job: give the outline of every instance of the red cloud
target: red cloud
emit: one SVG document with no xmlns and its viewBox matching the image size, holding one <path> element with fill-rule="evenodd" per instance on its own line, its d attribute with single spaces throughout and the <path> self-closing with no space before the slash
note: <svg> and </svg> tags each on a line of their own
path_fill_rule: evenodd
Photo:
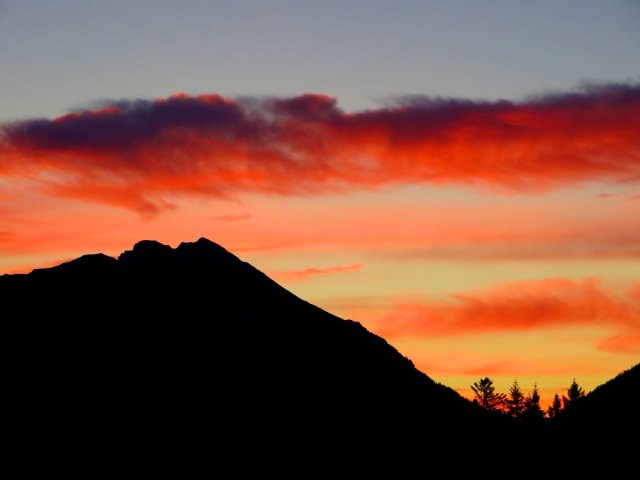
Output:
<svg viewBox="0 0 640 480">
<path fill-rule="evenodd" d="M 504 331 L 526 331 L 543 328 L 551 328 L 575 325 L 590 325 L 607 327 L 615 330 L 616 334 L 600 343 L 601 349 L 627 353 L 640 352 L 640 300 L 634 294 L 635 290 L 630 291 L 628 295 L 617 294 L 595 279 L 587 279 L 579 282 L 563 279 L 552 279 L 540 281 L 511 283 L 480 294 L 456 294 L 451 296 L 451 302 L 421 303 L 415 302 L 398 304 L 392 312 L 375 321 L 375 332 L 388 338 L 401 336 L 424 335 L 428 336 L 470 334 Z"/>
<path fill-rule="evenodd" d="M 102 108 L 74 113 L 52 119 L 37 119 L 0 126 L 0 178 L 24 178 L 50 194 L 110 204 L 150 213 L 172 206 L 171 197 L 182 195 L 229 197 L 243 192 L 276 193 L 290 195 L 374 188 L 395 183 L 446 183 L 490 185 L 513 190 L 536 191 L 596 179 L 626 180 L 640 177 L 640 85 L 602 85 L 586 87 L 578 91 L 515 102 L 505 101 L 483 102 L 455 99 L 411 97 L 387 108 L 350 113 L 340 110 L 333 98 L 310 94 L 292 98 L 235 100 L 216 95 L 189 96 L 182 94 L 163 99 L 114 102 Z"/>
<path fill-rule="evenodd" d="M 337 273 L 352 272 L 360 270 L 363 266 L 360 264 L 351 264 L 353 265 L 336 266 L 332 266 L 324 268 L 308 268 L 299 270 L 275 272 L 269 276 L 280 281 L 299 281 L 308 279 L 310 277 L 320 275 L 325 275 Z"/>
</svg>

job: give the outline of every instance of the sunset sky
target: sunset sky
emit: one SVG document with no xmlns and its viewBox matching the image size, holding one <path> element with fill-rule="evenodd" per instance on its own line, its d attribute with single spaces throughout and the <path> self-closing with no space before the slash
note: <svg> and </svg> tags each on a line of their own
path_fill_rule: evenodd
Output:
<svg viewBox="0 0 640 480">
<path fill-rule="evenodd" d="M 119 254 L 143 238 L 174 245 L 206 236 L 246 260 L 304 299 L 342 317 L 356 320 L 386 339 L 428 375 L 468 396 L 470 383 L 489 375 L 504 392 L 516 378 L 526 391 L 537 381 L 545 403 L 554 392 L 564 393 L 574 377 L 588 391 L 640 360 L 640 3 L 633 0 L 527 1 L 191 1 L 0 0 L 0 273 L 26 272 L 90 253 Z"/>
</svg>

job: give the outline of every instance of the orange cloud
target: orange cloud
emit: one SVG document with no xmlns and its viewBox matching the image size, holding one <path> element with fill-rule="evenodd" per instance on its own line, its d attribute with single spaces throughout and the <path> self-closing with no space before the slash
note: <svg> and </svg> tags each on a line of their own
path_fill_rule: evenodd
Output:
<svg viewBox="0 0 640 480">
<path fill-rule="evenodd" d="M 561 279 L 549 279 L 540 281 L 520 282 L 502 285 L 491 290 L 474 294 L 452 294 L 449 302 L 401 302 L 389 313 L 374 321 L 376 332 L 386 337 L 460 335 L 504 331 L 512 332 L 580 325 L 600 326 L 615 330 L 615 335 L 602 341 L 599 348 L 624 353 L 640 353 L 640 303 L 634 295 L 619 294 L 607 288 L 598 279 L 587 279 L 580 281 Z"/>
<path fill-rule="evenodd" d="M 591 85 L 578 91 L 515 102 L 415 97 L 401 99 L 387 108 L 350 113 L 338 109 L 335 99 L 312 94 L 280 99 L 231 99 L 213 94 L 192 97 L 182 94 L 152 101 L 118 101 L 95 110 L 87 110 L 51 119 L 36 119 L 0 126 L 0 178 L 27 179 L 33 187 L 49 195 L 109 204 L 151 214 L 172 207 L 180 195 L 229 198 L 245 192 L 301 195 L 377 188 L 385 185 L 415 183 L 487 185 L 513 191 L 537 191 L 599 179 L 627 180 L 640 178 L 640 85 Z"/>
<path fill-rule="evenodd" d="M 604 339 L 598 346 L 602 350 L 626 354 L 636 354 L 640 353 L 640 329 L 635 329 L 635 332 L 627 332 L 623 334 L 618 334 Z"/>
<path fill-rule="evenodd" d="M 430 260 L 476 261 L 618 259 L 640 259 L 640 216 L 640 202 L 621 202 L 615 205 L 594 199 L 591 194 L 574 197 L 564 193 L 550 194 L 544 198 L 524 196 L 508 199 L 466 191 L 463 200 L 447 198 L 416 204 L 414 196 L 397 202 L 397 191 L 375 194 L 376 202 L 360 202 L 359 208 L 349 208 L 353 200 L 325 202 L 321 200 L 290 203 L 258 197 L 243 201 L 240 211 L 228 211 L 228 202 L 182 202 L 179 209 L 170 210 L 150 221 L 144 221 L 126 212 L 96 205 L 36 196 L 21 199 L 18 195 L 0 205 L 0 242 L 0 254 L 11 258 L 14 265 L 19 256 L 46 253 L 56 258 L 96 251 L 116 254 L 141 238 L 152 238 L 173 244 L 195 233 L 213 238 L 238 254 L 254 254 L 261 251 L 352 250 L 368 255 L 375 261 L 395 261 L 408 262 Z M 41 260 L 30 258 L 19 265 L 37 266 Z"/>
<path fill-rule="evenodd" d="M 505 238 L 491 242 L 484 242 L 480 241 L 464 243 L 465 237 L 460 237 L 448 245 L 429 245 L 405 249 L 399 252 L 386 253 L 384 256 L 408 259 L 432 259 L 443 260 L 448 259 L 462 261 L 540 260 L 559 259 L 563 260 L 593 258 L 600 259 L 625 258 L 640 258 L 640 235 L 635 232 L 631 232 L 628 236 L 611 237 L 582 235 L 575 234 L 573 237 L 553 239 L 546 238 L 536 242 L 540 238 L 533 234 L 529 240 L 521 240 Z"/>
<path fill-rule="evenodd" d="M 332 266 L 324 268 L 309 268 L 298 270 L 275 272 L 269 275 L 274 279 L 285 282 L 290 281 L 300 281 L 305 280 L 313 276 L 324 275 L 328 275 L 338 273 L 354 272 L 362 269 L 363 268 L 362 264 L 351 264 L 353 265 L 336 266 Z"/>
<path fill-rule="evenodd" d="M 217 221 L 230 222 L 234 222 L 239 221 L 248 220 L 252 218 L 252 214 L 225 214 L 223 215 L 219 215 L 211 217 L 210 216 L 210 220 Z"/>
<path fill-rule="evenodd" d="M 0 244 L 2 244 L 6 242 L 8 242 L 14 237 L 14 233 L 10 231 L 0 231 Z"/>
</svg>

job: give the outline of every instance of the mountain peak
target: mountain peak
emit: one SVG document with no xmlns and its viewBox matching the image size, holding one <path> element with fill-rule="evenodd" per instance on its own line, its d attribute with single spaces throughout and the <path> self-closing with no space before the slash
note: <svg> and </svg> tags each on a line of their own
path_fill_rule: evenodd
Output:
<svg viewBox="0 0 640 480">
<path fill-rule="evenodd" d="M 237 258 L 218 244 L 204 237 L 200 237 L 196 242 L 182 242 L 178 247 L 174 249 L 170 246 L 154 240 L 143 240 L 135 243 L 132 249 L 124 252 L 120 255 L 119 259 L 126 261 L 133 257 L 140 257 L 165 256 L 177 253 L 200 254 L 204 254 L 209 255 L 214 254 L 220 256 L 223 254 L 230 257 Z"/>
<path fill-rule="evenodd" d="M 210 240 L 205 237 L 201 237 L 194 243 L 201 245 L 205 245 L 214 246 L 219 248 L 223 248 L 218 244 Z"/>
<path fill-rule="evenodd" d="M 183 250 L 214 251 L 219 253 L 223 252 L 227 254 L 232 255 L 231 253 L 227 251 L 224 247 L 204 237 L 200 237 L 196 242 L 182 242 L 176 250 Z"/>
<path fill-rule="evenodd" d="M 143 240 L 134 244 L 132 251 L 137 252 L 165 252 L 172 249 L 171 247 L 154 240 Z"/>
<path fill-rule="evenodd" d="M 143 240 L 134 244 L 133 248 L 124 252 L 118 257 L 118 261 L 126 263 L 139 261 L 141 260 L 159 257 L 165 258 L 172 253 L 173 249 L 168 245 L 163 244 L 154 240 Z"/>
</svg>

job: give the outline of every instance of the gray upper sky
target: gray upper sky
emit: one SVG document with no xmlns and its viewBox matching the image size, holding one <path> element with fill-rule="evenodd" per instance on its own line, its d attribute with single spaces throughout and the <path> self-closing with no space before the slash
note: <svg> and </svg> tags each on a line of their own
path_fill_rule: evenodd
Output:
<svg viewBox="0 0 640 480">
<path fill-rule="evenodd" d="M 102 99 L 163 96 L 179 91 L 190 93 L 216 92 L 228 95 L 289 95 L 315 91 L 338 97 L 340 106 L 348 110 L 368 108 L 392 95 L 417 94 L 481 98 L 517 98 L 550 90 L 572 88 L 582 81 L 624 81 L 640 79 L 640 0 L 511 0 L 384 1 L 326 0 L 317 2 L 285 0 L 218 1 L 116 0 L 0 0 L 0 121 L 37 116 L 55 116 Z"/>
</svg>

